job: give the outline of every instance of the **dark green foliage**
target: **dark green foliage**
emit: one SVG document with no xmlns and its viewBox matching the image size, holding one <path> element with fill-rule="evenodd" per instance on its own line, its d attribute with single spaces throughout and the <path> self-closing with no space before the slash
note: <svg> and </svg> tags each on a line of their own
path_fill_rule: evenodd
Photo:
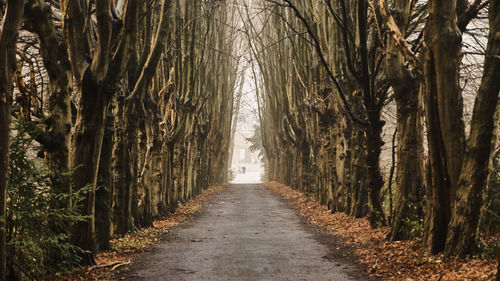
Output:
<svg viewBox="0 0 500 281">
<path fill-rule="evenodd" d="M 228 169 L 228 181 L 230 181 L 234 180 L 235 176 L 235 175 L 232 169 Z"/>
<path fill-rule="evenodd" d="M 409 234 L 408 236 L 412 239 L 421 238 L 424 230 L 424 223 L 423 218 L 413 218 L 415 219 L 408 218 L 404 218 L 403 221 L 402 231 L 404 231 Z"/>
<path fill-rule="evenodd" d="M 260 125 L 254 125 L 254 134 L 251 138 L 246 138 L 246 141 L 250 142 L 252 144 L 249 148 L 251 152 L 259 151 L 259 157 L 261 161 L 265 161 L 265 157 L 264 150 L 262 143 L 262 135 Z"/>
<path fill-rule="evenodd" d="M 251 143 L 251 145 L 249 148 L 251 152 L 259 151 L 258 155 L 264 169 L 263 170 L 263 174 L 261 175 L 261 179 L 264 180 L 268 180 L 267 169 L 268 162 L 263 145 L 262 138 L 262 131 L 260 125 L 254 125 L 254 134 L 251 138 L 246 138 L 246 142 L 247 141 Z"/>
<path fill-rule="evenodd" d="M 246 138 L 246 142 L 247 141 L 251 143 L 251 145 L 248 149 L 252 152 L 259 151 L 259 155 L 258 153 L 259 158 L 264 165 L 267 161 L 267 159 L 263 145 L 262 138 L 262 131 L 260 125 L 256 124 L 258 125 L 254 125 L 254 134 L 251 138 Z"/>
<path fill-rule="evenodd" d="M 33 141 L 28 132 L 27 126 L 19 121 L 11 139 L 10 149 L 8 202 L 7 227 L 7 252 L 9 275 L 10 280 L 27 280 L 49 274 L 55 274 L 67 271 L 78 264 L 78 254 L 81 250 L 70 244 L 67 233 L 62 230 L 69 229 L 69 224 L 86 219 L 77 214 L 69 207 L 71 202 L 79 198 L 82 194 L 56 193 L 51 187 L 51 183 L 55 180 L 60 182 L 69 176 L 69 173 L 56 175 L 49 173 L 43 160 L 34 158 L 35 153 L 32 149 Z"/>
</svg>

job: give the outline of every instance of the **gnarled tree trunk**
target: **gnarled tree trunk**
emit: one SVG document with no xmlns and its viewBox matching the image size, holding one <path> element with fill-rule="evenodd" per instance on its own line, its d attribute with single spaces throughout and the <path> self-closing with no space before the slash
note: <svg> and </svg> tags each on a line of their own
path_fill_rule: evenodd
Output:
<svg viewBox="0 0 500 281">
<path fill-rule="evenodd" d="M 419 112 L 420 105 L 419 100 L 421 76 L 418 69 L 412 69 L 407 66 L 408 55 L 411 51 L 406 46 L 406 42 L 403 36 L 409 23 L 411 0 L 399 0 L 394 3 L 393 11 L 398 21 L 389 13 L 384 0 L 376 3 L 381 15 L 386 33 L 385 60 L 387 78 L 393 88 L 397 110 L 397 166 L 395 204 L 394 213 L 390 232 L 388 238 L 393 241 L 398 240 L 411 239 L 413 236 L 411 222 L 419 221 L 422 216 L 423 182 L 423 135 L 422 122 Z"/>
<path fill-rule="evenodd" d="M 464 125 L 462 119 L 462 107 L 459 86 L 459 71 L 461 43 L 461 36 L 457 26 L 456 1 L 450 0 L 431 0 L 428 5 L 429 18 L 427 23 L 425 40 L 426 44 L 424 59 L 424 72 L 426 103 L 425 109 L 427 120 L 429 152 L 429 166 L 427 188 L 429 189 L 427 203 L 428 214 L 424 234 L 424 242 L 430 253 L 436 253 L 444 249 L 447 232 L 447 226 L 450 220 L 452 204 L 451 204 L 457 184 L 463 157 L 464 145 Z"/>
<path fill-rule="evenodd" d="M 487 168 L 492 148 L 492 140 L 495 123 L 494 116 L 500 93 L 500 1 L 491 1 L 489 8 L 489 29 L 488 44 L 485 56 L 484 70 L 481 84 L 475 102 L 470 133 L 468 137 L 464 158 L 458 183 L 458 189 L 449 227 L 446 243 L 445 253 L 449 255 L 456 255 L 464 257 L 477 249 L 477 240 L 476 229 L 478 225 L 482 203 L 482 194 L 486 186 Z"/>
<path fill-rule="evenodd" d="M 6 230 L 5 226 L 8 183 L 9 151 L 10 120 L 13 86 L 13 75 L 16 68 L 16 44 L 20 25 L 22 21 L 24 9 L 24 2 L 16 0 L 8 0 L 5 7 L 5 10 L 0 28 L 0 123 L 0 281 L 6 280 Z"/>
</svg>

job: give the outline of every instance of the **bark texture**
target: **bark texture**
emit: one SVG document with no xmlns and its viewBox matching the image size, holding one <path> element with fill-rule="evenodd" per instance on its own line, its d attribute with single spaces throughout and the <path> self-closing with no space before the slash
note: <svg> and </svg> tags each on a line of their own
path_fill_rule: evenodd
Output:
<svg viewBox="0 0 500 281">
<path fill-rule="evenodd" d="M 386 34 L 385 56 L 386 72 L 387 78 L 394 92 L 397 110 L 397 164 L 395 204 L 390 233 L 387 238 L 394 241 L 414 238 L 412 223 L 418 223 L 422 217 L 423 179 L 423 121 L 418 110 L 421 106 L 419 102 L 421 77 L 419 66 L 420 62 L 413 58 L 410 50 L 407 46 L 404 36 L 409 22 L 411 1 L 402 0 L 394 2 L 393 14 L 398 18 L 398 22 L 387 10 L 385 1 L 377 1 L 377 7 L 380 12 Z M 413 68 L 406 66 L 409 60 Z"/>
<path fill-rule="evenodd" d="M 482 202 L 483 192 L 486 188 L 487 170 L 493 144 L 492 140 L 495 124 L 495 113 L 500 93 L 500 51 L 500 3 L 492 0 L 489 7 L 489 33 L 482 79 L 475 101 L 470 133 L 468 137 L 458 185 L 458 190 L 456 196 L 456 202 L 452 211 L 446 243 L 445 253 L 449 255 L 456 255 L 463 257 L 474 252 L 477 248 L 477 230 Z"/>
<path fill-rule="evenodd" d="M 424 242 L 431 253 L 437 253 L 444 249 L 447 232 L 447 226 L 450 220 L 452 203 L 455 193 L 463 157 L 465 132 L 462 117 L 462 104 L 459 86 L 459 68 L 461 56 L 461 36 L 457 23 L 456 1 L 429 1 L 428 7 L 429 17 L 426 27 L 425 36 L 426 48 L 424 58 L 424 72 L 427 126 L 428 130 L 429 157 L 428 180 L 428 196 L 427 205 L 428 211 L 424 236 Z"/>
<path fill-rule="evenodd" d="M 7 280 L 6 255 L 6 230 L 5 226 L 8 183 L 9 151 L 10 123 L 11 117 L 11 107 L 13 91 L 13 75 L 16 68 L 16 44 L 20 26 L 22 22 L 24 7 L 23 1 L 9 0 L 5 4 L 5 8 L 0 28 L 0 123 L 0 216 L 0 280 Z"/>
</svg>

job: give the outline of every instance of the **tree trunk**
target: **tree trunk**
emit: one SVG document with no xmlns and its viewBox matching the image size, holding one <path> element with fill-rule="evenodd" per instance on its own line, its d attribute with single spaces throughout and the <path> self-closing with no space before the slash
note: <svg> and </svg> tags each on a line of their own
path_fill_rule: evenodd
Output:
<svg viewBox="0 0 500 281">
<path fill-rule="evenodd" d="M 83 77 L 81 100 L 79 106 L 77 119 L 74 133 L 72 163 L 75 170 L 72 176 L 72 182 L 76 191 L 87 189 L 81 202 L 77 202 L 75 207 L 79 210 L 80 214 L 90 217 L 86 221 L 77 223 L 72 230 L 72 243 L 89 252 L 82 255 L 82 264 L 95 264 L 95 254 L 97 249 L 95 231 L 95 194 L 97 182 L 97 172 L 99 168 L 99 163 L 104 132 L 104 127 L 108 104 L 108 97 L 109 93 L 102 92 L 103 85 L 100 85 L 89 69 Z"/>
<path fill-rule="evenodd" d="M 98 249 L 104 251 L 111 249 L 110 241 L 112 237 L 112 208 L 114 192 L 112 169 L 113 136 L 114 132 L 113 128 L 114 120 L 112 105 L 110 107 L 107 114 L 101 154 L 98 174 L 98 178 L 96 192 L 96 212 L 98 211 L 95 222 L 96 224 L 96 236 Z"/>
<path fill-rule="evenodd" d="M 382 129 L 385 123 L 381 119 L 381 106 L 377 96 L 377 90 L 372 86 L 372 82 L 377 78 L 370 73 L 370 64 L 368 47 L 368 29 L 367 25 L 368 5 L 367 1 L 358 1 L 357 4 L 358 11 L 356 17 L 357 24 L 356 28 L 357 36 L 357 40 L 359 40 L 361 77 L 360 85 L 362 89 L 363 103 L 368 123 L 365 129 L 366 159 L 368 179 L 368 218 L 372 227 L 378 227 L 386 224 L 381 201 L 380 194 L 384 183 L 380 168 L 380 159 L 381 149 L 384 143 L 381 137 Z"/>
<path fill-rule="evenodd" d="M 119 83 L 127 69 L 130 58 L 135 49 L 137 37 L 138 1 L 128 1 L 120 15 L 123 25 L 113 25 L 115 8 L 111 1 L 98 1 L 94 4 L 96 24 L 92 25 L 88 21 L 90 13 L 87 6 L 82 4 L 78 1 L 61 0 L 61 10 L 64 17 L 63 32 L 71 62 L 74 77 L 79 85 L 80 101 L 74 133 L 71 161 L 72 166 L 75 170 L 72 176 L 74 189 L 78 191 L 89 188 L 82 201 L 77 203 L 77 209 L 81 214 L 89 217 L 88 221 L 77 223 L 72 230 L 72 243 L 86 251 L 82 256 L 82 264 L 95 264 L 96 243 L 95 238 L 95 194 L 101 149 L 104 133 L 104 127 L 108 106 L 119 87 Z M 96 44 L 88 44 L 87 37 L 91 33 L 95 33 Z M 89 53 L 92 54 L 91 64 L 88 60 Z M 123 36 L 113 36 L 114 33 L 120 34 Z"/>
<path fill-rule="evenodd" d="M 461 36 L 457 26 L 456 1 L 451 0 L 429 1 L 429 18 L 427 23 L 425 40 L 427 48 L 425 49 L 424 74 L 426 97 L 426 105 L 425 109 L 427 118 L 429 153 L 429 176 L 427 185 L 430 191 L 428 199 L 426 227 L 424 235 L 424 242 L 431 253 L 436 253 L 444 249 L 451 209 L 451 201 L 454 196 L 462 163 L 464 148 L 464 125 L 462 119 L 462 110 L 461 97 L 459 89 L 459 75 Z"/>
<path fill-rule="evenodd" d="M 419 102 L 420 76 L 417 69 L 409 69 L 407 65 L 407 55 L 410 51 L 406 49 L 404 35 L 409 21 L 411 0 L 399 0 L 394 2 L 394 7 L 389 14 L 385 1 L 376 2 L 383 21 L 386 34 L 385 59 L 387 79 L 393 89 L 397 108 L 397 171 L 396 180 L 397 186 L 395 200 L 395 205 L 391 228 L 388 238 L 393 241 L 413 238 L 412 227 L 409 223 L 417 221 L 421 218 L 422 205 L 421 207 L 423 180 L 423 142 L 422 121 L 419 114 Z"/>
<path fill-rule="evenodd" d="M 467 144 L 461 171 L 456 200 L 452 213 L 446 244 L 445 253 L 449 255 L 456 255 L 463 257 L 474 252 L 477 248 L 477 235 L 476 230 L 480 216 L 480 211 L 482 204 L 482 195 L 486 186 L 487 170 L 492 147 L 492 140 L 495 123 L 494 117 L 500 91 L 500 49 L 500 3 L 492 0 L 489 7 L 489 34 L 482 80 L 475 102 L 470 133 L 467 140 Z"/>
<path fill-rule="evenodd" d="M 408 85 L 408 88 L 395 88 L 397 108 L 397 171 L 396 178 L 397 188 L 394 201 L 395 205 L 392 225 L 389 239 L 393 241 L 412 239 L 415 235 L 412 230 L 411 222 L 418 222 L 422 217 L 423 179 L 423 146 L 422 123 L 419 114 L 419 104 L 418 100 L 419 88 L 417 81 L 401 81 L 403 85 Z"/>
<path fill-rule="evenodd" d="M 25 2 L 24 27 L 36 34 L 40 47 L 40 52 L 49 77 L 48 88 L 48 107 L 49 115 L 47 119 L 45 131 L 36 132 L 34 138 L 44 146 L 48 167 L 51 171 L 51 187 L 55 194 L 68 194 L 71 190 L 69 173 L 69 158 L 71 143 L 72 116 L 71 107 L 71 96 L 73 89 L 73 78 L 67 52 L 57 32 L 50 4 L 37 0 Z M 50 204 L 53 209 L 70 208 L 71 202 L 65 197 L 55 197 Z M 57 233 L 69 235 L 70 222 L 49 225 L 51 230 Z M 50 263 L 55 265 L 61 262 L 60 258 L 57 253 L 49 253 L 47 258 Z"/>
<path fill-rule="evenodd" d="M 126 101 L 122 92 L 117 98 L 115 117 L 115 138 L 113 150 L 114 183 L 113 183 L 117 199 L 114 213 L 116 228 L 116 234 L 122 235 L 132 230 L 132 197 L 130 169 L 132 164 L 130 144 L 134 142 L 134 140 L 128 140 L 130 127 L 128 127 L 129 119 L 133 119 L 136 117 L 130 117 L 125 113 L 126 109 Z"/>
<path fill-rule="evenodd" d="M 47 152 L 47 157 L 49 168 L 57 174 L 67 171 L 69 166 L 69 157 L 71 141 L 71 94 L 73 90 L 73 79 L 67 53 L 60 41 L 52 15 L 50 7 L 45 3 L 38 0 L 27 2 L 25 6 L 25 25 L 28 29 L 36 34 L 40 45 L 41 53 L 49 78 L 48 91 L 49 89 L 48 104 L 49 112 L 48 125 L 46 131 L 46 135 L 35 137 L 39 142 L 43 144 Z M 53 179 L 53 186 L 57 192 L 68 192 L 69 188 L 68 183 L 68 179 Z"/>
<path fill-rule="evenodd" d="M 435 91 L 427 91 L 425 99 L 426 100 L 425 111 L 427 123 L 427 135 L 429 151 L 426 172 L 426 207 L 424 237 L 424 244 L 431 253 L 436 253 L 443 250 L 447 231 L 447 227 L 450 217 L 450 183 L 445 164 L 444 145 L 441 136 L 442 132 L 439 123 L 438 110 L 437 105 L 434 101 L 437 99 Z M 426 61 L 427 65 L 424 67 L 424 71 L 428 70 L 431 75 L 433 63 L 427 61 L 430 59 L 426 56 Z M 433 74 L 428 78 L 426 77 L 426 89 L 430 83 L 435 84 L 432 80 Z"/>
<path fill-rule="evenodd" d="M 13 74 L 16 68 L 16 44 L 20 25 L 22 21 L 24 9 L 24 1 L 12 0 L 8 0 L 6 6 L 0 28 L 0 119 L 0 281 L 6 280 L 6 230 L 5 226 L 8 183 L 9 151 L 10 125 L 10 119 L 13 88 Z"/>
<path fill-rule="evenodd" d="M 366 216 L 368 213 L 368 204 L 367 169 L 365 160 L 366 154 L 364 153 L 365 145 L 364 143 L 365 139 L 361 130 L 353 126 L 351 138 L 348 144 L 349 149 L 348 154 L 350 160 L 349 167 L 349 182 L 348 187 L 351 192 L 351 205 L 349 213 L 352 216 L 358 218 Z"/>
<path fill-rule="evenodd" d="M 369 207 L 368 217 L 372 227 L 378 227 L 383 226 L 386 224 L 380 196 L 381 190 L 384 184 L 380 168 L 380 157 L 382 145 L 384 144 L 381 137 L 382 129 L 384 124 L 380 118 L 380 111 L 372 108 L 367 110 L 368 114 L 369 123 L 366 133 L 366 144 L 367 154 L 366 159 L 368 167 L 368 201 Z"/>
<path fill-rule="evenodd" d="M 498 263 L 497 270 L 496 279 L 494 280 L 499 281 L 500 281 L 500 260 L 499 258 Z"/>
<path fill-rule="evenodd" d="M 246 68 L 242 71 L 241 75 L 239 88 L 237 93 L 236 98 L 235 104 L 233 110 L 233 114 L 234 116 L 231 128 L 230 142 L 229 153 L 229 165 L 233 164 L 232 163 L 234 150 L 234 142 L 239 116 L 240 107 L 245 79 Z"/>
</svg>

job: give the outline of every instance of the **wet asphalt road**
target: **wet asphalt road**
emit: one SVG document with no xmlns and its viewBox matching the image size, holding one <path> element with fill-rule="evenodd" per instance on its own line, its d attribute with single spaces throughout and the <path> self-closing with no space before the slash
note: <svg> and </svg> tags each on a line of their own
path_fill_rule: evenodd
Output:
<svg viewBox="0 0 500 281">
<path fill-rule="evenodd" d="M 218 280 L 317 280 L 362 280 L 356 272 L 356 268 L 345 261 L 335 260 L 335 247 L 329 246 L 319 237 L 318 230 L 304 223 L 289 204 L 259 184 L 232 184 L 224 192 L 211 196 L 205 203 L 201 213 L 186 224 L 173 229 L 153 250 L 145 253 L 138 257 L 129 271 L 118 277 L 119 280 Z"/>
</svg>

